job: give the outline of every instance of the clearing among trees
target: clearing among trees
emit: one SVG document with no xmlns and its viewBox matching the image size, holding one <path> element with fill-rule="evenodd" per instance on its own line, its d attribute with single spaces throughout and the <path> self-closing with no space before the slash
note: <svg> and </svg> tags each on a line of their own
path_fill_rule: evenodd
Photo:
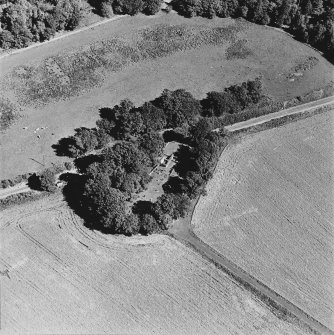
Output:
<svg viewBox="0 0 334 335">
<path fill-rule="evenodd" d="M 333 110 L 277 128 L 246 136 L 239 142 L 228 147 L 221 157 L 214 176 L 207 184 L 207 196 L 201 198 L 195 210 L 192 223 L 196 234 L 204 241 L 235 263 L 328 327 L 334 330 L 333 317 L 334 313 L 333 258 L 333 224 L 334 220 L 333 207 L 333 147 L 334 137 L 332 129 L 333 119 Z"/>
</svg>

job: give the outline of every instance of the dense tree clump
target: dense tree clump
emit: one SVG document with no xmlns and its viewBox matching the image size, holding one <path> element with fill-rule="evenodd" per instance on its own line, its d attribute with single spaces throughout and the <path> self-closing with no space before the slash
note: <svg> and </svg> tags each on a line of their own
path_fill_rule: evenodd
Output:
<svg viewBox="0 0 334 335">
<path fill-rule="evenodd" d="M 310 44 L 315 47 L 324 52 L 329 59 L 334 61 L 334 2 L 331 0 L 302 0 L 298 1 L 292 0 L 175 0 L 173 3 L 174 8 L 182 15 L 187 17 L 200 16 L 211 18 L 215 16 L 222 17 L 243 17 L 249 21 L 264 25 L 270 25 L 284 28 L 295 35 L 297 39 Z"/>
<path fill-rule="evenodd" d="M 96 0 L 92 1 L 94 6 L 100 14 L 105 17 L 110 17 L 113 13 L 118 14 L 122 14 L 135 15 L 141 12 L 149 15 L 153 15 L 157 13 L 161 8 L 162 0 Z"/>
<path fill-rule="evenodd" d="M 25 47 L 32 42 L 42 42 L 51 38 L 57 31 L 66 30 L 73 30 L 79 23 L 81 16 L 81 5 L 79 0 L 45 0 L 41 1 L 29 0 L 7 0 L 0 10 L 0 21 L 1 25 L 0 38 L 0 47 L 5 49 L 14 48 L 20 48 Z"/>
<path fill-rule="evenodd" d="M 193 123 L 200 114 L 201 112 L 201 106 L 200 102 L 196 99 L 188 92 L 183 89 L 172 91 L 165 89 L 161 96 L 154 101 L 152 103 L 163 111 L 167 119 L 167 128 L 172 128 L 179 127 L 184 125 Z"/>
<path fill-rule="evenodd" d="M 56 186 L 56 172 L 52 169 L 45 169 L 39 174 L 38 175 L 34 174 L 29 177 L 28 182 L 30 188 L 41 191 L 51 192 L 51 193 L 56 191 L 57 187 Z"/>
<path fill-rule="evenodd" d="M 251 104 L 255 104 L 259 102 L 262 95 L 262 85 L 259 77 L 253 81 L 250 80 L 239 85 L 234 85 L 227 88 L 222 92 L 209 92 L 206 99 L 202 100 L 202 104 L 205 116 L 220 116 L 227 113 L 231 114 L 240 112 Z"/>
<path fill-rule="evenodd" d="M 197 100 L 187 91 L 180 89 L 174 91 L 164 90 L 160 96 L 154 100 L 137 107 L 127 98 L 112 108 L 104 108 L 100 110 L 100 118 L 96 123 L 96 128 L 89 129 L 84 127 L 76 129 L 74 135 L 59 141 L 55 148 L 59 154 L 76 157 L 75 164 L 81 175 L 72 186 L 77 190 L 75 206 L 88 215 L 87 219 L 91 227 L 100 229 L 106 232 L 130 235 L 139 233 L 149 234 L 167 229 L 171 220 L 184 217 L 189 211 L 192 199 L 205 193 L 205 184 L 212 176 L 214 169 L 225 143 L 224 135 L 216 130 L 221 124 L 220 120 L 228 115 L 237 115 L 249 106 L 257 104 L 262 99 L 262 87 L 260 78 L 227 88 L 222 92 L 211 92 L 201 101 Z M 175 171 L 179 176 L 171 176 L 163 186 L 164 193 L 155 203 L 140 201 L 131 206 L 135 194 L 144 190 L 151 179 L 150 172 L 157 165 L 163 154 L 166 136 L 161 136 L 168 128 L 182 144 L 175 155 L 176 162 Z M 66 187 L 67 194 L 72 194 Z"/>
</svg>

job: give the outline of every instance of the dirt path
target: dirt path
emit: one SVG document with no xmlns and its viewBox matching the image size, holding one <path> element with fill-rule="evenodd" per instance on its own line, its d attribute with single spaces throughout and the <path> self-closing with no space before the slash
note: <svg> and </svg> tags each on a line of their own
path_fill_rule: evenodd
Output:
<svg viewBox="0 0 334 335">
<path fill-rule="evenodd" d="M 26 184 L 28 183 L 22 183 L 15 185 L 15 186 L 4 189 L 0 189 L 0 199 L 3 199 L 9 196 L 20 193 L 24 193 L 27 192 L 32 191 L 28 185 Z"/>
<path fill-rule="evenodd" d="M 169 232 L 171 236 L 200 253 L 203 257 L 209 260 L 217 266 L 235 279 L 248 290 L 252 292 L 262 300 L 274 306 L 284 309 L 298 320 L 315 330 L 321 334 L 334 334 L 334 332 L 317 320 L 305 312 L 300 308 L 248 273 L 224 256 L 216 251 L 202 240 L 194 233 L 191 225 L 193 213 L 199 199 L 199 197 L 192 209 L 192 213 L 190 217 L 177 221 Z M 235 124 L 226 128 L 231 132 L 267 122 L 270 120 L 280 118 L 287 115 L 291 115 L 302 112 L 308 111 L 313 108 L 328 105 L 334 102 L 333 96 L 320 100 L 284 110 L 278 112 Z"/>
<path fill-rule="evenodd" d="M 294 317 L 314 330 L 324 335 L 333 335 L 334 333 L 320 322 L 309 315 L 300 308 L 285 298 L 281 296 L 263 283 L 252 276 L 225 257 L 217 252 L 207 244 L 200 239 L 192 230 L 191 224 L 193 212 L 191 216 L 185 219 L 179 221 L 170 229 L 169 234 L 179 241 L 192 248 L 225 272 L 231 276 L 239 283 L 248 290 L 252 292 L 263 301 L 267 302 L 271 305 L 287 310 Z M 195 209 L 197 202 L 196 203 L 193 209 Z"/>
<path fill-rule="evenodd" d="M 309 111 L 314 108 L 325 106 L 334 103 L 334 97 L 333 96 L 325 98 L 319 100 L 307 103 L 287 109 L 282 110 L 278 112 L 265 115 L 255 118 L 250 119 L 246 121 L 236 123 L 232 125 L 225 127 L 229 132 L 233 132 L 255 126 L 256 125 L 262 124 L 272 120 L 281 118 L 285 116 L 292 115 Z"/>
</svg>

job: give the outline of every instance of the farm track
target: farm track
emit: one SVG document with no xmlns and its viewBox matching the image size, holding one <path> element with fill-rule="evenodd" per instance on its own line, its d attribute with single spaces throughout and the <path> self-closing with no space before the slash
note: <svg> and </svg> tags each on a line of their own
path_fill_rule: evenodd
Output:
<svg viewBox="0 0 334 335">
<path fill-rule="evenodd" d="M 273 113 L 268 114 L 260 117 L 254 118 L 225 127 L 229 132 L 235 132 L 240 130 L 244 130 L 251 127 L 266 123 L 272 120 L 296 114 L 300 114 L 309 111 L 313 109 L 330 105 L 334 103 L 334 97 L 330 96 L 322 99 L 296 106 Z"/>
<path fill-rule="evenodd" d="M 224 256 L 216 251 L 203 241 L 191 230 L 191 218 L 186 220 L 184 224 L 186 227 L 178 228 L 170 233 L 170 235 L 187 246 L 192 248 L 205 258 L 213 263 L 217 267 L 235 279 L 239 284 L 255 294 L 259 299 L 265 302 L 270 306 L 275 304 L 287 312 L 292 316 L 320 334 L 333 335 L 334 332 L 318 321 L 309 315 L 300 308 L 285 298 L 280 295 L 260 281 L 255 278 Z M 274 311 L 276 308 L 274 305 Z"/>
<path fill-rule="evenodd" d="M 169 234 L 179 241 L 192 248 L 225 272 L 231 276 L 244 287 L 252 292 L 269 305 L 275 305 L 292 316 L 320 334 L 334 334 L 334 332 L 317 320 L 308 314 L 302 309 L 287 299 L 282 296 L 238 266 L 223 255 L 215 250 L 197 236 L 194 232 L 191 224 L 193 215 L 199 198 L 198 198 L 192 209 L 191 216 L 178 222 L 171 230 Z M 289 115 L 306 112 L 316 108 L 332 104 L 334 100 L 333 96 L 320 100 L 291 108 L 275 113 L 256 118 L 227 127 L 226 128 L 231 132 L 252 127 L 259 124 L 265 123 L 271 120 L 280 118 Z M 230 162 L 231 169 L 237 162 Z"/>
</svg>

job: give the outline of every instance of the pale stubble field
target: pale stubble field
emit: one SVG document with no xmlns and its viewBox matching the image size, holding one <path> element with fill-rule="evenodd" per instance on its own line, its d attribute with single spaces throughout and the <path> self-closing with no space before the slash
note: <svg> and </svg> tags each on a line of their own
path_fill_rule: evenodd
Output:
<svg viewBox="0 0 334 335">
<path fill-rule="evenodd" d="M 195 210 L 192 223 L 196 234 L 204 241 L 248 272 L 330 328 L 334 329 L 334 301 L 333 214 L 333 111 L 331 111 L 277 128 L 246 136 L 235 144 L 231 144 L 222 155 L 213 178 L 207 185 L 208 196 L 201 198 Z"/>
<path fill-rule="evenodd" d="M 278 318 L 261 302 L 256 299 L 247 291 L 240 287 L 229 277 L 193 251 L 167 236 L 134 237 L 130 238 L 104 235 L 86 229 L 80 219 L 65 205 L 60 196 L 55 196 L 3 211 L 1 219 L 1 245 L 0 270 L 4 274 L 1 278 L 1 327 L 4 334 L 103 334 L 262 334 L 309 334 L 308 330 Z"/>
</svg>

